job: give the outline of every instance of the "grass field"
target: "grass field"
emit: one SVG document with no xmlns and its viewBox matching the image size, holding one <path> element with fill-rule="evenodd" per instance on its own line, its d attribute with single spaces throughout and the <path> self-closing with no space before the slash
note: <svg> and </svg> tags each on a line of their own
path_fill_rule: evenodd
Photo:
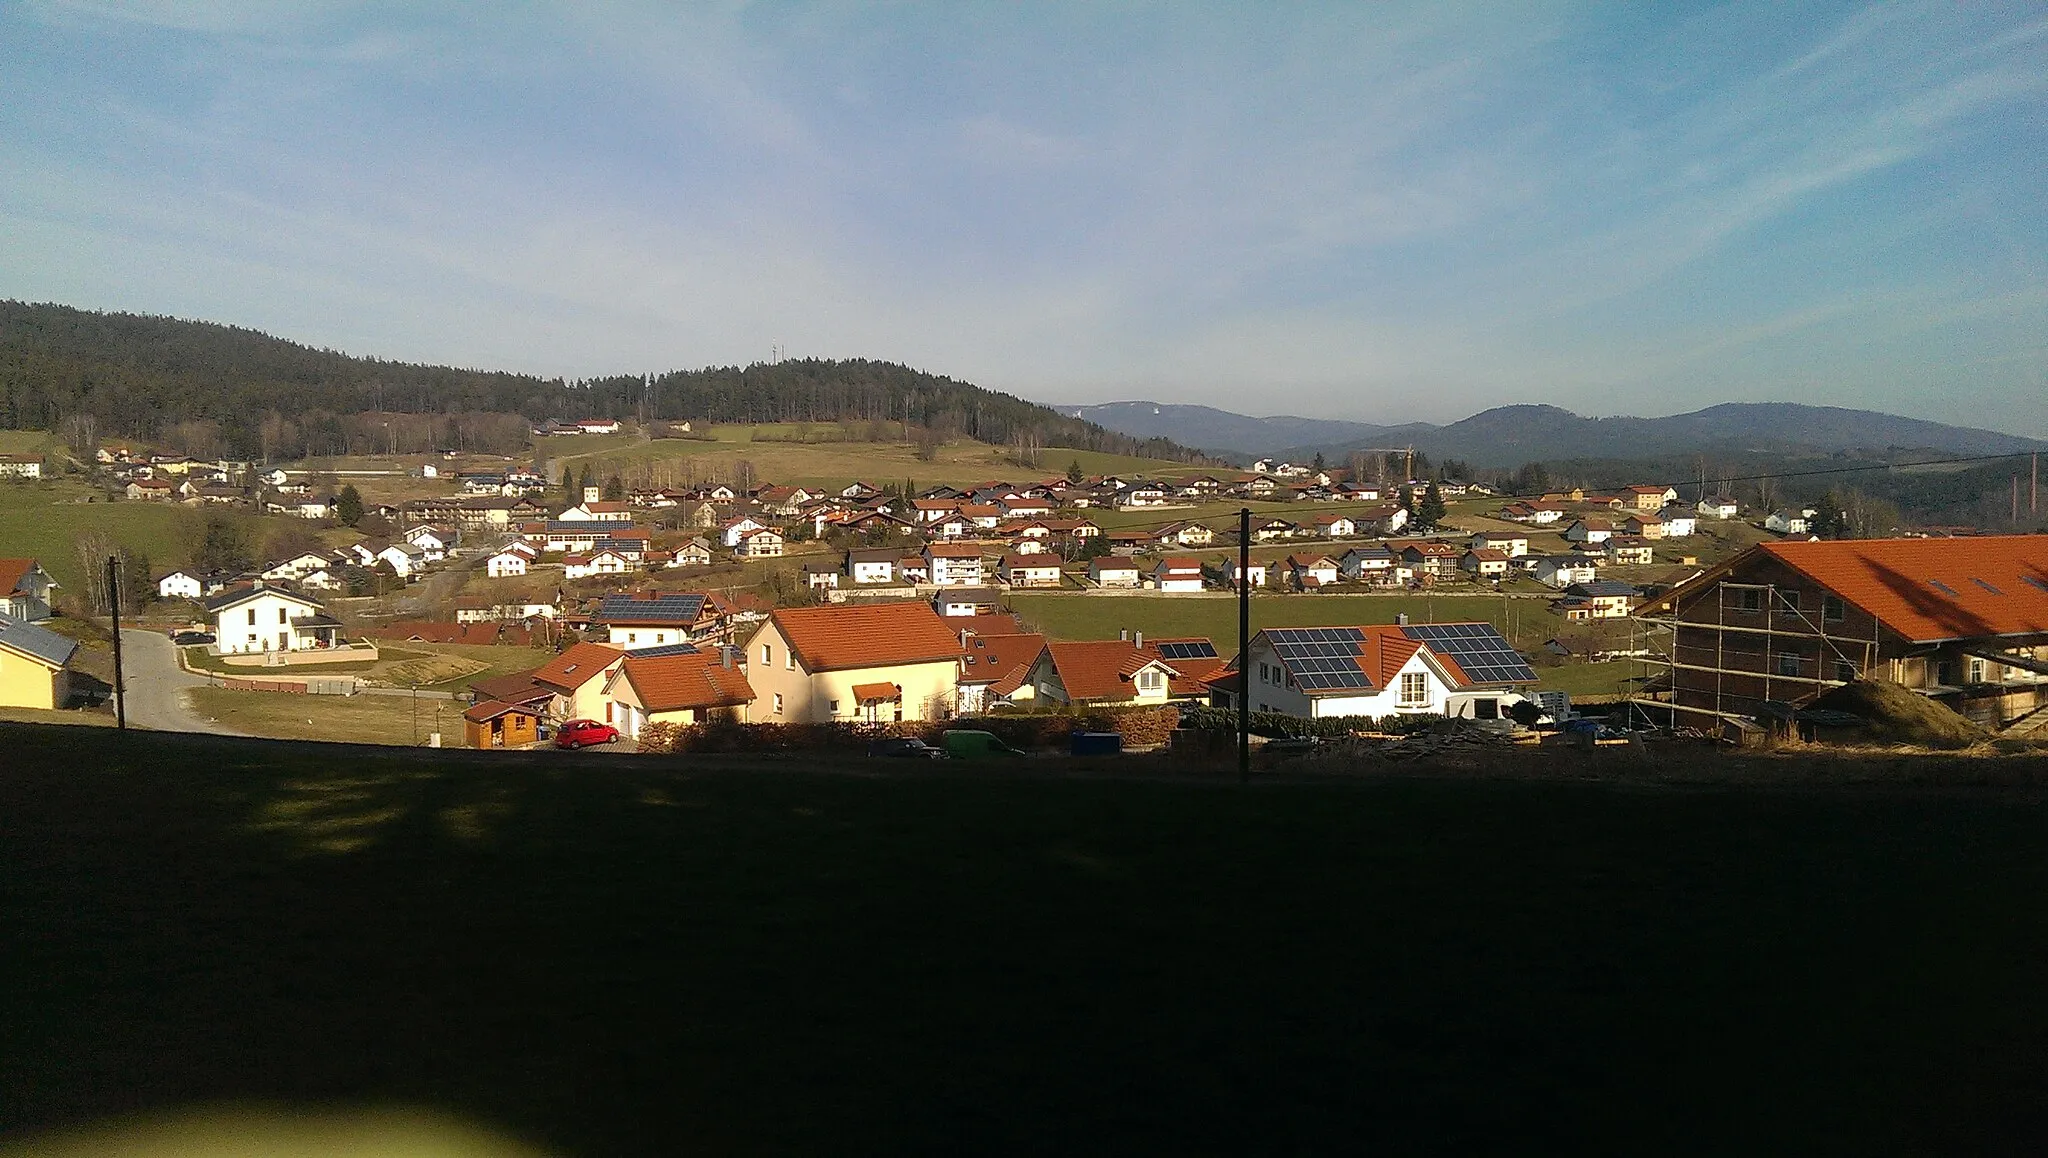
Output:
<svg viewBox="0 0 2048 1158">
<path fill-rule="evenodd" d="M 1105 596 L 1083 594 L 1011 593 L 1006 601 L 1029 623 L 1056 639 L 1115 639 L 1119 630 L 1142 631 L 1151 636 L 1208 636 L 1226 657 L 1236 654 L 1237 606 L 1235 599 L 1165 595 Z M 1510 617 L 1518 646 L 1528 646 L 1555 633 L 1557 621 L 1532 600 L 1514 600 L 1511 613 L 1504 599 L 1482 596 L 1428 596 L 1420 594 L 1358 595 L 1258 596 L 1252 602 L 1252 632 L 1268 627 L 1325 626 L 1395 622 L 1396 614 L 1407 613 L 1412 623 L 1484 621 L 1508 632 Z"/>
<path fill-rule="evenodd" d="M 233 666 L 201 649 L 187 649 L 187 661 L 193 668 L 228 676 L 354 675 L 393 686 L 417 686 L 428 690 L 460 692 L 476 680 L 536 667 L 545 662 L 550 654 L 528 647 L 379 642 L 377 660 L 280 668 Z"/>
<path fill-rule="evenodd" d="M 1176 463 L 1060 448 L 1045 449 L 1040 467 L 1021 467 L 1004 461 L 1005 449 L 962 440 L 941 447 L 934 462 L 919 461 L 911 447 L 904 444 L 820 441 L 807 443 L 754 437 L 770 431 L 785 438 L 796 437 L 802 424 L 766 424 L 762 426 L 724 425 L 711 428 L 712 440 L 672 439 L 642 442 L 629 436 L 555 436 L 544 447 L 551 461 L 576 471 L 588 463 L 600 476 L 641 463 L 696 461 L 700 477 L 731 468 L 741 458 L 752 462 L 759 479 L 787 484 L 828 485 L 862 479 L 879 486 L 910 477 L 920 486 L 936 483 L 963 483 L 1002 479 L 1026 481 L 1062 474 L 1077 460 L 1085 473 L 1191 473 L 1201 469 Z M 836 424 L 816 424 L 819 434 L 836 430 Z"/>
<path fill-rule="evenodd" d="M 2038 794 L 1987 790 L 1639 788 L 1418 778 L 1371 782 L 1235 784 L 998 772 L 835 775 L 775 764 L 348 750 L 5 726 L 0 801 L 2 1138 L 99 1119 L 226 1103 L 328 1113 L 366 1105 L 426 1106 L 569 1155 L 867 1153 L 1361 1153 L 1784 1154 L 2033 1153 L 2048 1123 L 2048 995 L 2037 974 L 2048 949 L 2048 843 Z"/>
<path fill-rule="evenodd" d="M 442 731 L 444 746 L 462 744 L 461 713 L 467 703 L 435 698 L 414 699 L 404 695 L 315 696 L 272 692 L 247 692 L 208 687 L 187 692 L 192 710 L 230 730 L 268 738 L 396 745 L 422 744 L 430 732 Z"/>
<path fill-rule="evenodd" d="M 0 557 L 35 557 L 60 585 L 60 594 L 81 592 L 83 577 L 75 546 L 81 533 L 102 530 L 131 552 L 148 556 L 152 571 L 164 572 L 179 564 L 184 553 L 184 528 L 198 524 L 205 516 L 200 511 L 172 503 L 105 501 L 101 493 L 74 482 L 61 481 L 46 483 L 0 482 Z M 305 526 L 301 521 L 271 516 L 245 515 L 259 551 L 266 536 L 284 529 Z M 88 495 L 100 496 L 101 501 L 81 502 Z"/>
<path fill-rule="evenodd" d="M 1608 696 L 1622 694 L 1627 688 L 1625 681 L 1663 671 L 1661 665 L 1652 665 L 1640 660 L 1625 659 L 1590 663 L 1576 663 L 1553 667 L 1537 668 L 1539 690 L 1562 691 L 1575 696 L 1595 695 Z"/>
</svg>

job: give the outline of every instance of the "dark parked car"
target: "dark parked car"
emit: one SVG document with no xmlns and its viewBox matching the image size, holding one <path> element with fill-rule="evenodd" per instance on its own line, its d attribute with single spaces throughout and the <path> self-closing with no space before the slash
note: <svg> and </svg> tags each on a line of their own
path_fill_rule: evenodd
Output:
<svg viewBox="0 0 2048 1158">
<path fill-rule="evenodd" d="M 616 742 L 620 737 L 618 730 L 610 725 L 587 719 L 577 719 L 565 722 L 556 731 L 554 742 L 560 748 L 575 749 L 590 745 Z"/>
<path fill-rule="evenodd" d="M 172 637 L 172 641 L 175 645 L 184 646 L 207 645 L 215 642 L 215 635 L 206 632 L 188 631 L 177 633 Z"/>
<path fill-rule="evenodd" d="M 936 748 L 917 738 L 899 738 L 878 739 L 870 742 L 866 754 L 871 757 L 882 757 L 916 759 L 942 759 L 947 755 L 943 750 Z"/>
</svg>

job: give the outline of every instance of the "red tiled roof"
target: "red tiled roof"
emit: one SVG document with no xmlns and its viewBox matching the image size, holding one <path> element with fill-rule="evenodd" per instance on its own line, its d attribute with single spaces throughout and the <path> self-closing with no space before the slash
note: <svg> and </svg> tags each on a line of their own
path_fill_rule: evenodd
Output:
<svg viewBox="0 0 2048 1158">
<path fill-rule="evenodd" d="M 597 643 L 582 642 L 573 645 L 532 673 L 534 681 L 557 689 L 574 690 L 624 658 L 626 651 Z"/>
<path fill-rule="evenodd" d="M 469 689 L 485 700 L 494 700 L 509 703 L 530 703 L 551 697 L 555 694 L 552 689 L 543 687 L 534 682 L 535 669 L 476 681 L 469 685 Z"/>
<path fill-rule="evenodd" d="M 1046 649 L 1070 700 L 1127 700 L 1135 697 L 1137 690 L 1132 678 L 1147 665 L 1159 664 L 1170 677 L 1179 670 L 1147 649 L 1142 651 L 1129 641 L 1119 640 L 1048 642 Z"/>
<path fill-rule="evenodd" d="M 1921 643 L 1975 637 L 2048 633 L 2048 534 L 1941 539 L 1890 539 L 1767 543 L 1751 549 L 1773 557 L 1879 619 L 1889 629 L 1908 640 Z M 1711 583 L 1752 556 L 1747 552 L 1693 582 Z M 1695 584 L 1688 584 L 1654 602 L 1661 604 Z"/>
<path fill-rule="evenodd" d="M 721 654 L 716 650 L 639 659 L 629 654 L 621 667 L 622 676 L 631 683 L 645 711 L 654 712 L 740 706 L 751 702 L 757 696 L 738 666 L 726 667 Z"/>
<path fill-rule="evenodd" d="M 963 659 L 961 683 L 987 683 L 997 695 L 1010 695 L 1022 686 L 1045 645 L 1043 634 L 978 634 L 969 640 Z"/>
<path fill-rule="evenodd" d="M 902 691 L 900 685 L 886 682 L 854 684 L 851 689 L 857 703 L 863 705 L 895 701 L 901 699 Z"/>
<path fill-rule="evenodd" d="M 845 604 L 811 608 L 786 608 L 775 610 L 770 618 L 795 651 L 806 671 L 815 672 L 952 660 L 961 653 L 959 639 L 931 607 L 921 601 L 861 605 Z"/>
<path fill-rule="evenodd" d="M 1226 667 L 1226 661 L 1219 656 L 1185 657 L 1167 661 L 1177 674 L 1170 679 L 1170 693 L 1176 696 L 1201 694 L 1209 679 Z M 1147 639 L 1144 651 L 1157 655 L 1161 648 L 1169 644 L 1196 643 L 1211 643 L 1206 637 Z"/>
<path fill-rule="evenodd" d="M 928 546 L 924 552 L 931 557 L 960 558 L 979 558 L 982 553 L 982 547 L 971 544 L 942 544 L 936 543 Z"/>
<path fill-rule="evenodd" d="M 475 723 L 482 723 L 508 714 L 539 715 L 538 711 L 529 705 L 491 700 L 487 700 L 472 706 L 463 712 L 464 720 Z"/>
<path fill-rule="evenodd" d="M 23 580 L 30 570 L 38 566 L 35 559 L 0 559 L 0 594 L 24 593 Z"/>
</svg>

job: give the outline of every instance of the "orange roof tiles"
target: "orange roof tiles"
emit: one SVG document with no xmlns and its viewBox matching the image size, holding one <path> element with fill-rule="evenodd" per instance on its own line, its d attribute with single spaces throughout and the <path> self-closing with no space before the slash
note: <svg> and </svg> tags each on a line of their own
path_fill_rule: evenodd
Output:
<svg viewBox="0 0 2048 1158">
<path fill-rule="evenodd" d="M 533 672 L 534 682 L 561 689 L 572 690 L 581 686 L 623 659 L 627 653 L 623 650 L 596 643 L 582 642 L 573 645 Z"/>
<path fill-rule="evenodd" d="M 654 712 L 741 706 L 754 701 L 756 694 L 738 666 L 726 667 L 719 651 L 707 651 L 647 658 L 628 655 L 620 669 L 622 678 L 630 682 L 645 711 Z"/>
<path fill-rule="evenodd" d="M 1158 664 L 1169 677 L 1178 673 L 1174 666 L 1124 640 L 1091 640 L 1047 643 L 1046 648 L 1069 701 L 1133 699 L 1138 693 L 1132 678 L 1147 666 Z"/>
<path fill-rule="evenodd" d="M 0 595 L 11 594 L 26 590 L 22 586 L 22 581 L 29 571 L 38 565 L 35 559 L 0 559 Z"/>
<path fill-rule="evenodd" d="M 902 691 L 900 685 L 886 682 L 853 684 L 851 690 L 858 704 L 865 704 L 892 702 L 901 699 Z"/>
<path fill-rule="evenodd" d="M 1915 642 L 2048 632 L 2048 534 L 1944 539 L 1896 539 L 1766 543 L 1754 549 L 1774 557 L 1874 616 L 1899 635 Z"/>
<path fill-rule="evenodd" d="M 512 714 L 536 716 L 540 714 L 535 708 L 526 704 L 510 703 L 493 700 L 487 700 L 472 706 L 464 711 L 463 715 L 465 720 L 476 723 L 483 723 L 501 716 Z"/>
<path fill-rule="evenodd" d="M 1014 634 L 977 634 L 969 640 L 963 656 L 961 682 L 970 684 L 987 683 L 997 695 L 1010 695 L 1022 686 L 1046 643 L 1043 634 Z"/>
<path fill-rule="evenodd" d="M 961 654 L 960 640 L 928 604 L 918 601 L 862 605 L 844 604 L 810 608 L 785 608 L 774 611 L 771 618 L 808 672 L 815 672 L 952 660 Z"/>
</svg>

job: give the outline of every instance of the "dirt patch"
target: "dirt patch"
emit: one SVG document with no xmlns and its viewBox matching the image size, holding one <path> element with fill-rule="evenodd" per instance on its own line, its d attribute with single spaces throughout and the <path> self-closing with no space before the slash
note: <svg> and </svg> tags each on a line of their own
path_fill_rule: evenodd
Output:
<svg viewBox="0 0 2048 1158">
<path fill-rule="evenodd" d="M 1868 721 L 1874 737 L 1900 743 L 1939 749 L 1964 749 L 1991 739 L 1991 733 L 1940 703 L 1910 691 L 1895 682 L 1873 679 L 1860 679 L 1817 698 L 1813 707 L 1847 712 Z"/>
</svg>

